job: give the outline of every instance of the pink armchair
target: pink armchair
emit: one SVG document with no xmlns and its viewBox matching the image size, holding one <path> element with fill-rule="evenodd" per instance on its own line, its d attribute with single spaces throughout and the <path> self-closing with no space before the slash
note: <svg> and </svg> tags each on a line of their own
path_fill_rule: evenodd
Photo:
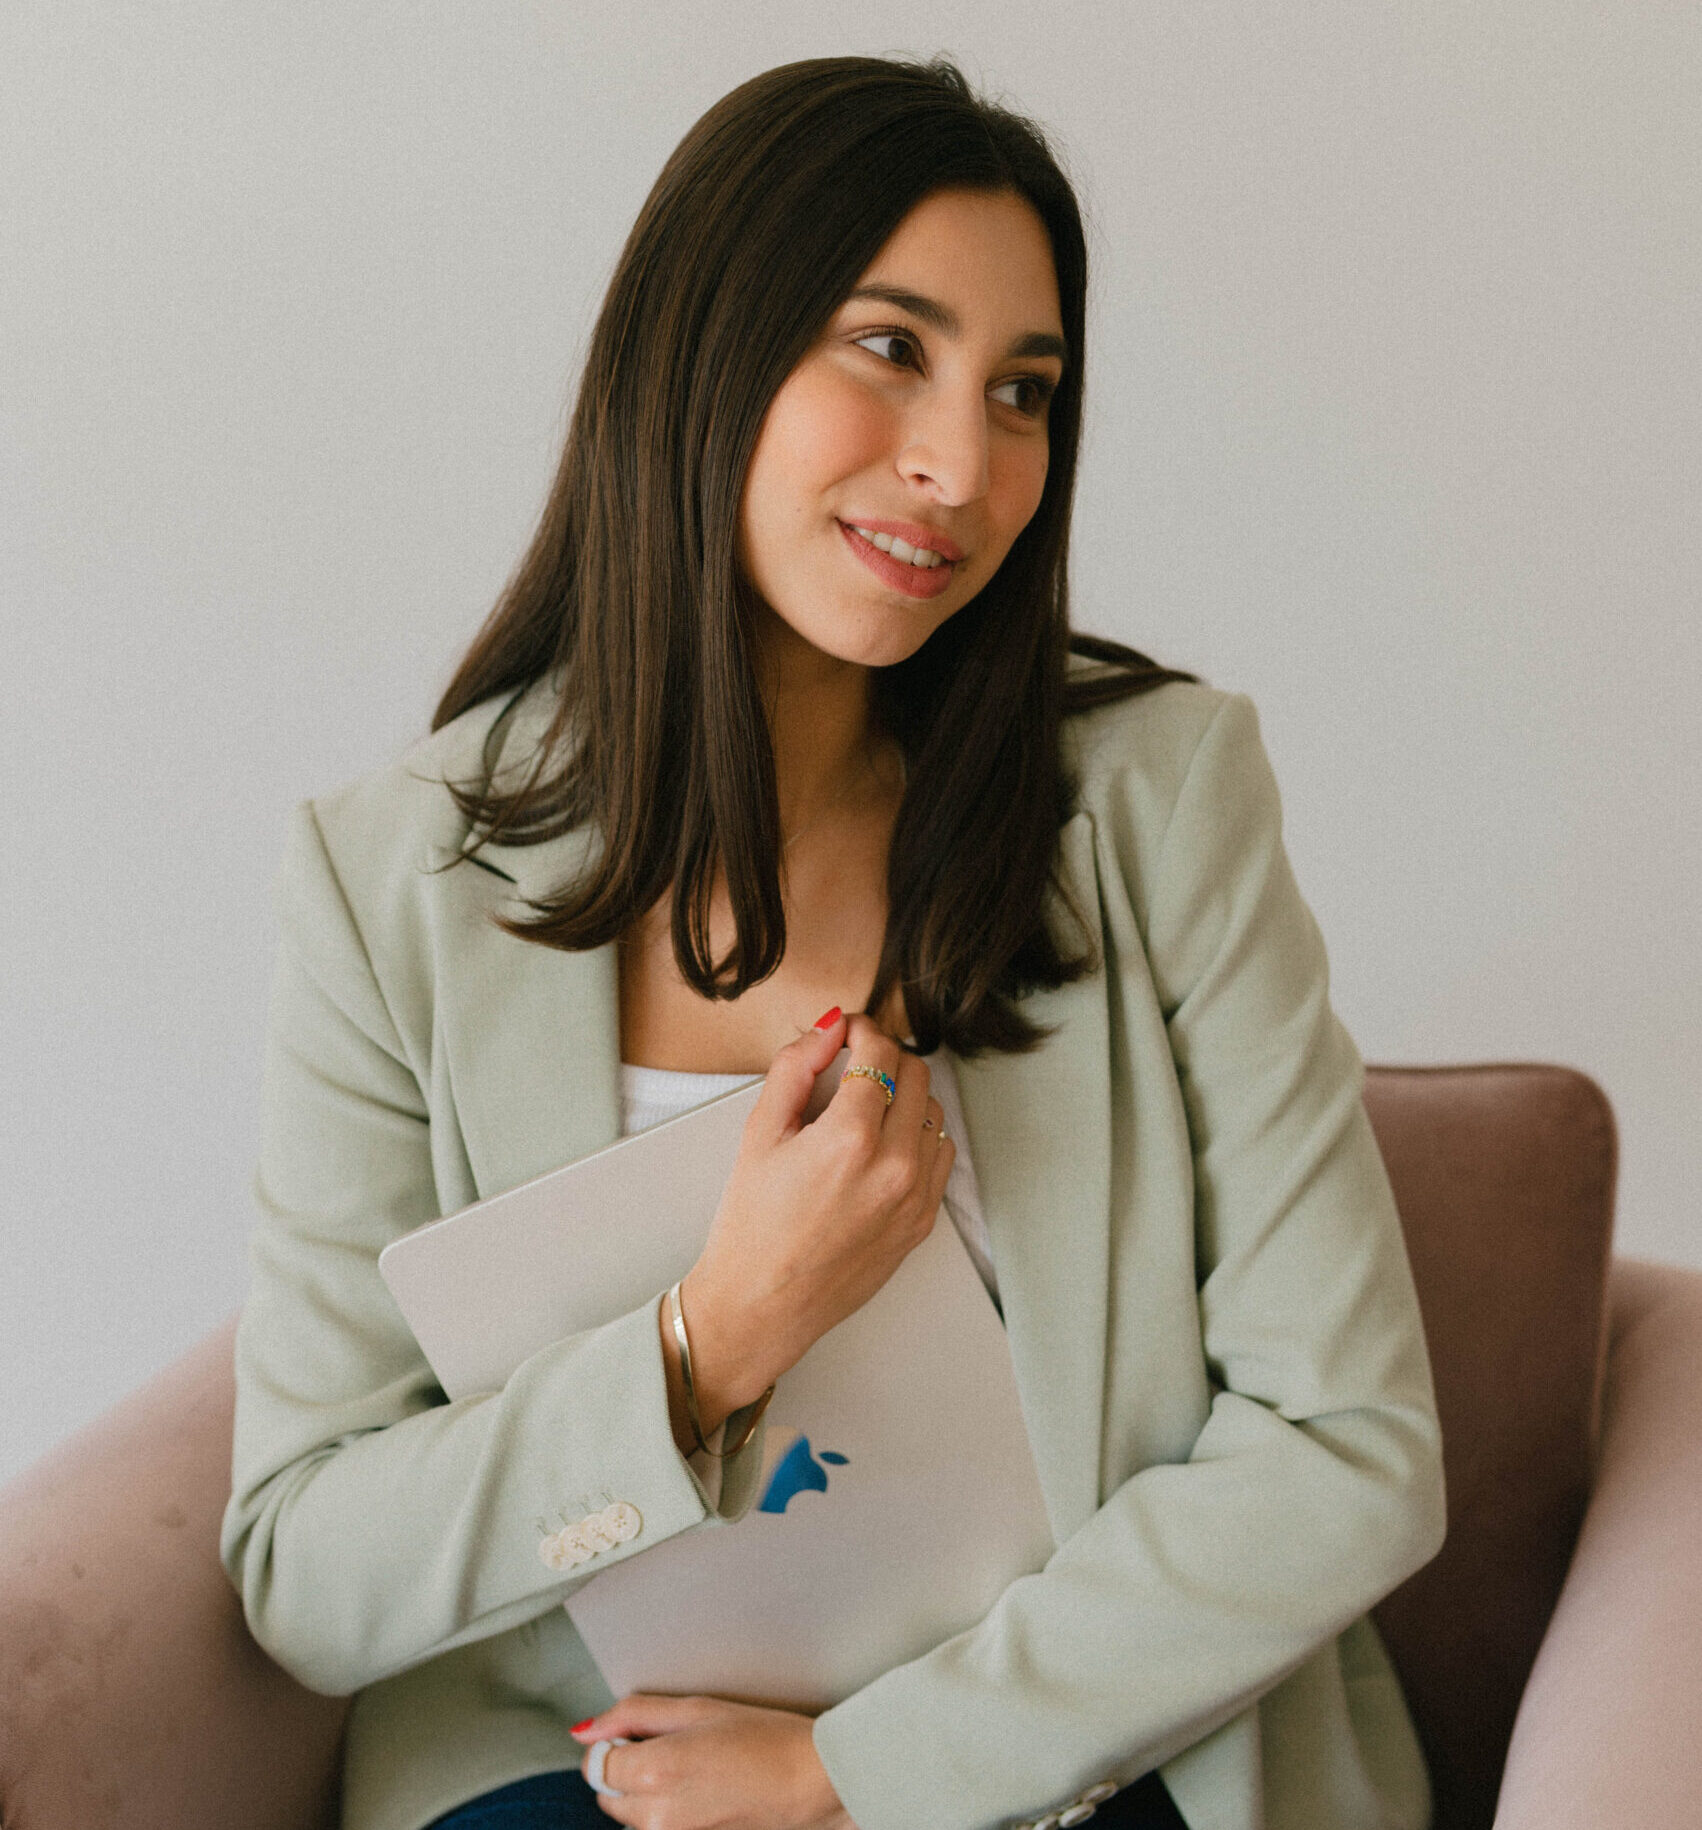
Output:
<svg viewBox="0 0 1702 1830">
<path fill-rule="evenodd" d="M 1669 1830 L 1702 1817 L 1702 1271 L 1610 1258 L 1616 1134 L 1608 1101 L 1588 1077 L 1554 1065 L 1370 1068 L 1364 1097 L 1397 1193 L 1429 1336 L 1444 1430 L 1450 1526 L 1443 1552 L 1376 1610 L 1426 1747 L 1437 1794 L 1436 1830 Z M 0 1494 L 0 1830 L 335 1830 L 343 1701 L 306 1692 L 255 1647 L 216 1554 L 229 1476 L 234 1318 Z"/>
</svg>

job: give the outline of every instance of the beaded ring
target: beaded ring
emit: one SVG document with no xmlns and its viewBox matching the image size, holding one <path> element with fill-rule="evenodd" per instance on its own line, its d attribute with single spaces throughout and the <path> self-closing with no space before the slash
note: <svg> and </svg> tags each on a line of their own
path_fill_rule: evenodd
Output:
<svg viewBox="0 0 1702 1830">
<path fill-rule="evenodd" d="M 896 1081 L 893 1076 L 873 1066 L 865 1064 L 855 1064 L 845 1069 L 841 1077 L 841 1083 L 854 1076 L 868 1077 L 879 1082 L 885 1090 L 887 1107 L 890 1107 L 896 1092 Z"/>
</svg>

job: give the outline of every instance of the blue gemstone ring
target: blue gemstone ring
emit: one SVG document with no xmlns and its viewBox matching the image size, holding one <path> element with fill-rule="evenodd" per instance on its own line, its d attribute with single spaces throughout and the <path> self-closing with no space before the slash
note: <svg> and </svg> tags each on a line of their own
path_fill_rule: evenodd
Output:
<svg viewBox="0 0 1702 1830">
<path fill-rule="evenodd" d="M 841 1077 L 841 1083 L 855 1075 L 870 1078 L 880 1083 L 885 1090 L 887 1107 L 891 1106 L 896 1090 L 896 1081 L 893 1076 L 873 1066 L 864 1064 L 855 1064 L 845 1069 Z"/>
</svg>

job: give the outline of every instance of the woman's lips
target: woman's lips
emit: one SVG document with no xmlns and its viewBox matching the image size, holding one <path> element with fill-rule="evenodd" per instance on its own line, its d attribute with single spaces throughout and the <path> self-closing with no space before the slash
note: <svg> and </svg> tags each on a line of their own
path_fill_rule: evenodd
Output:
<svg viewBox="0 0 1702 1830">
<path fill-rule="evenodd" d="M 838 522 L 843 535 L 858 559 L 885 583 L 911 597 L 927 599 L 937 596 L 950 585 L 955 568 L 953 562 L 945 561 L 933 568 L 919 568 L 891 557 L 843 522 Z"/>
</svg>

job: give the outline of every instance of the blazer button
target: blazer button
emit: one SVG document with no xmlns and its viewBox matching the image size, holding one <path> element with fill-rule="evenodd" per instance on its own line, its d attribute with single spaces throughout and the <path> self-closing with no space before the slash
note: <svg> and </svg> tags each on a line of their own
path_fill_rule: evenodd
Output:
<svg viewBox="0 0 1702 1830">
<path fill-rule="evenodd" d="M 588 1560 L 596 1554 L 596 1546 L 591 1542 L 582 1521 L 564 1528 L 559 1535 L 564 1551 L 568 1566 L 575 1566 Z"/>
<path fill-rule="evenodd" d="M 1114 1782 L 1102 1781 L 1084 1791 L 1080 1796 L 1078 1802 L 1084 1804 L 1098 1805 L 1113 1796 L 1119 1788 Z"/>
<path fill-rule="evenodd" d="M 630 1542 L 638 1536 L 642 1527 L 642 1520 L 638 1509 L 629 1502 L 617 1501 L 606 1509 L 603 1515 L 614 1533 L 617 1542 Z"/>
<path fill-rule="evenodd" d="M 545 1566 L 553 1571 L 559 1571 L 570 1566 L 569 1555 L 561 1540 L 560 1534 L 551 1534 L 542 1538 L 539 1543 L 539 1555 Z"/>
<path fill-rule="evenodd" d="M 600 1552 L 612 1548 L 619 1541 L 612 1526 L 603 1512 L 590 1514 L 581 1521 L 578 1529 L 594 1552 Z"/>
<path fill-rule="evenodd" d="M 1081 1825 L 1096 1815 L 1096 1805 L 1079 1803 L 1061 1812 L 1056 1819 L 1059 1830 L 1075 1830 L 1075 1826 Z"/>
</svg>

